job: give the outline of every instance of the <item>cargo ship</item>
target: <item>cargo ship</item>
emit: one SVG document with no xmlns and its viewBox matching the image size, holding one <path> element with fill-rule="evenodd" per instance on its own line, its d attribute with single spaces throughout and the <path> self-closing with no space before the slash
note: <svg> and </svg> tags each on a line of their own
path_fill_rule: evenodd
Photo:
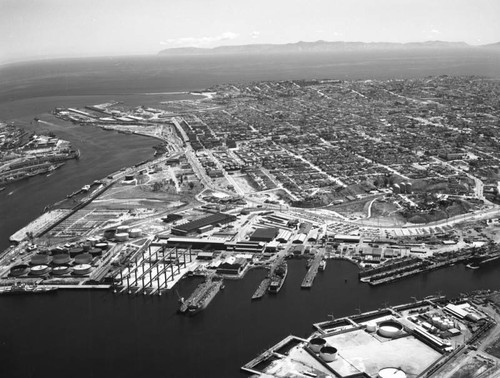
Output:
<svg viewBox="0 0 500 378">
<path fill-rule="evenodd" d="M 223 279 L 216 277 L 214 278 L 209 278 L 204 282 L 198 286 L 191 296 L 186 300 L 181 299 L 181 305 L 179 311 L 183 313 L 188 313 L 189 315 L 193 315 L 205 309 L 215 296 L 222 288 L 223 284 Z"/>
<path fill-rule="evenodd" d="M 16 283 L 11 286 L 4 287 L 0 287 L 0 295 L 16 295 L 33 294 L 54 293 L 58 289 L 55 287 L 46 287 L 34 285 L 30 285 L 22 283 Z"/>
<path fill-rule="evenodd" d="M 486 254 L 478 256 L 475 256 L 469 260 L 469 264 L 466 265 L 467 268 L 472 269 L 477 269 L 481 267 L 481 266 L 485 266 L 493 263 L 497 263 L 500 259 L 500 253 L 496 252 L 497 253 L 490 254 Z"/>
<path fill-rule="evenodd" d="M 282 287 L 286 278 L 288 269 L 286 262 L 282 262 L 284 263 L 279 264 L 274 271 L 271 277 L 271 281 L 269 285 L 268 291 L 271 293 L 278 293 Z"/>
</svg>

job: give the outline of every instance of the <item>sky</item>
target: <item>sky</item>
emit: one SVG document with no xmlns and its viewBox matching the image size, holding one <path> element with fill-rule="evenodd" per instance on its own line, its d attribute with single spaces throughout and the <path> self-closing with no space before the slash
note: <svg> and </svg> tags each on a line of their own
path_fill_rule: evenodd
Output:
<svg viewBox="0 0 500 378">
<path fill-rule="evenodd" d="M 208 47 L 262 43 L 290 43 L 305 41 L 416 42 L 432 40 L 463 41 L 473 45 L 500 42 L 500 0 L 131 0 L 0 0 L 0 63 L 59 57 L 75 57 L 152 54 L 166 48 L 191 46 Z"/>
</svg>

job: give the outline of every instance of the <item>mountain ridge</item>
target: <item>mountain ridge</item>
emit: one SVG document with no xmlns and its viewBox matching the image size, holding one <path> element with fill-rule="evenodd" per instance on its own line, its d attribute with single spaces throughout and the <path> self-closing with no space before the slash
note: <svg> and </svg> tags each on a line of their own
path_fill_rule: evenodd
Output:
<svg viewBox="0 0 500 378">
<path fill-rule="evenodd" d="M 306 42 L 302 41 L 294 43 L 280 44 L 258 44 L 238 45 L 220 46 L 212 48 L 186 47 L 170 48 L 162 50 L 157 54 L 162 55 L 212 55 L 235 54 L 285 53 L 304 53 L 309 52 L 314 53 L 342 51 L 360 51 L 383 50 L 388 50 L 433 49 L 452 49 L 479 48 L 483 47 L 494 48 L 500 47 L 500 43 L 478 46 L 471 46 L 464 42 L 427 41 L 423 42 L 396 43 L 388 42 L 347 42 L 337 41 L 331 42 L 319 40 L 314 42 Z"/>
</svg>

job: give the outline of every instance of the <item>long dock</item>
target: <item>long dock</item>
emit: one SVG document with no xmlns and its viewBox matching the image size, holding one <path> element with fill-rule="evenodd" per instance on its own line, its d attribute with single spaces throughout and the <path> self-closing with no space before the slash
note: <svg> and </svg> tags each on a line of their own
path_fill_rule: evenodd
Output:
<svg viewBox="0 0 500 378">
<path fill-rule="evenodd" d="M 252 297 L 252 300 L 254 300 L 262 298 L 267 291 L 270 284 L 271 280 L 269 276 L 267 276 L 267 277 L 263 279 L 258 287 L 254 293 Z"/>
<path fill-rule="evenodd" d="M 404 269 L 398 269 L 386 272 L 382 274 L 369 277 L 369 280 L 363 281 L 369 283 L 370 285 L 375 286 L 382 284 L 393 282 L 400 279 L 412 276 L 418 274 L 447 267 L 467 260 L 470 256 L 464 255 L 444 261 L 427 264 L 423 262 L 419 264 L 415 264 L 408 267 Z"/>
<path fill-rule="evenodd" d="M 313 283 L 314 280 L 318 272 L 318 270 L 320 263 L 323 258 L 323 254 L 318 251 L 318 252 L 315 256 L 302 282 L 301 287 L 301 288 L 308 289 L 312 287 Z"/>
</svg>

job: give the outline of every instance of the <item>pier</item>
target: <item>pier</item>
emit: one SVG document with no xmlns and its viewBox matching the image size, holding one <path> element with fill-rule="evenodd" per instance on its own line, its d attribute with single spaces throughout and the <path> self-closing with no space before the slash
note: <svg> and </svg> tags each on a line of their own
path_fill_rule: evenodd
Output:
<svg viewBox="0 0 500 378">
<path fill-rule="evenodd" d="M 302 282 L 301 287 L 301 288 L 306 289 L 312 288 L 313 282 L 318 272 L 318 269 L 321 262 L 323 258 L 323 253 L 322 253 L 318 251 L 314 257 L 308 270 Z"/>
<path fill-rule="evenodd" d="M 296 336 L 290 335 L 275 345 L 265 351 L 259 355 L 251 361 L 244 365 L 241 369 L 247 373 L 256 374 L 260 376 L 265 370 L 272 362 L 280 359 L 287 355 L 289 350 L 293 347 L 299 344 L 308 342 L 306 340 Z"/>
<path fill-rule="evenodd" d="M 254 300 L 262 298 L 267 291 L 269 286 L 271 282 L 271 280 L 269 276 L 267 276 L 267 277 L 263 279 L 254 293 L 252 297 L 252 300 Z"/>
<path fill-rule="evenodd" d="M 368 282 L 371 286 L 376 286 L 381 284 L 393 282 L 400 279 L 418 274 L 435 270 L 447 267 L 457 263 L 465 262 L 471 258 L 470 253 L 465 253 L 456 257 L 448 259 L 444 261 L 437 261 L 433 262 L 428 260 L 423 260 L 414 264 L 409 265 L 402 268 L 393 269 L 360 279 L 364 282 Z"/>
</svg>

